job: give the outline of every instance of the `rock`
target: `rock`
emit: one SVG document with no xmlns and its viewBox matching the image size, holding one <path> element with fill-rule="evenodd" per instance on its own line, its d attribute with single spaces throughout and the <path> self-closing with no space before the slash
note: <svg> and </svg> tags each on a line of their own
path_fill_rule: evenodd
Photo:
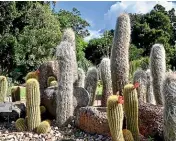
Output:
<svg viewBox="0 0 176 141">
<path fill-rule="evenodd" d="M 139 129 L 141 134 L 145 137 L 149 137 L 149 136 L 156 139 L 157 140 L 163 141 L 163 107 L 155 105 L 148 103 L 140 102 L 139 105 Z M 110 131 L 109 132 L 109 127 L 106 112 L 106 108 L 104 107 L 93 107 L 87 106 L 89 107 L 82 107 L 77 111 L 76 116 L 76 120 L 75 122 L 77 127 L 86 132 L 93 134 L 109 135 Z M 125 127 L 126 126 L 122 127 L 125 128 Z"/>
<path fill-rule="evenodd" d="M 146 137 L 150 136 L 151 137 L 155 138 L 157 140 L 162 141 L 163 139 L 163 107 L 158 105 L 154 105 L 149 103 L 140 102 L 139 105 L 139 127 L 140 133 Z"/>
<path fill-rule="evenodd" d="M 51 86 L 53 87 L 50 87 L 46 88 L 43 95 L 41 95 L 41 97 L 42 105 L 46 107 L 47 111 L 54 117 L 56 116 L 56 99 L 57 91 L 57 87 Z M 89 101 L 89 93 L 84 88 L 80 87 L 74 87 L 74 99 L 73 97 L 74 105 L 74 109 L 78 109 L 78 108 L 87 106 Z"/>
<path fill-rule="evenodd" d="M 106 107 L 95 107 L 89 106 L 87 107 L 82 107 L 77 111 L 76 116 L 76 126 L 81 129 L 87 132 L 92 134 L 97 133 L 95 134 L 109 135 L 109 129 L 106 113 Z"/>
<path fill-rule="evenodd" d="M 57 61 L 51 61 L 47 62 L 43 64 L 39 67 L 39 73 L 40 71 L 39 76 L 40 91 L 42 96 L 44 93 L 44 91 L 47 87 L 47 80 L 49 76 L 53 76 L 58 79 L 58 73 L 59 75 L 58 69 L 58 65 Z M 42 104 L 42 101 L 41 102 Z"/>
<path fill-rule="evenodd" d="M 85 89 L 81 87 L 74 87 L 74 94 L 73 92 L 74 99 L 73 100 L 74 106 L 73 106 L 76 112 L 76 108 L 77 109 L 81 107 L 86 107 L 88 105 L 90 97 L 88 91 Z"/>
<path fill-rule="evenodd" d="M 50 87 L 46 88 L 43 95 L 41 95 L 41 99 L 42 105 L 46 107 L 46 108 L 50 115 L 51 114 L 54 118 L 56 115 L 56 101 L 57 87 Z"/>
</svg>

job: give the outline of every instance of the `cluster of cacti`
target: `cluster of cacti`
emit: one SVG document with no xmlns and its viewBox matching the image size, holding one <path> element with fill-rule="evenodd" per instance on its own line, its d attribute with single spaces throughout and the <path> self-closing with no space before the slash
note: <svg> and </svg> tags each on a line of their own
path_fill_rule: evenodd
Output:
<svg viewBox="0 0 176 141">
<path fill-rule="evenodd" d="M 0 102 L 4 102 L 6 99 L 8 87 L 8 82 L 6 77 L 4 76 L 0 76 Z"/>
<path fill-rule="evenodd" d="M 112 95 L 108 97 L 107 104 L 107 114 L 108 122 L 112 138 L 113 141 L 124 141 L 123 134 L 122 130 L 124 114 L 123 109 L 122 103 L 123 104 L 120 98 L 121 96 L 116 95 Z"/>
<path fill-rule="evenodd" d="M 172 73 L 166 75 L 166 78 L 164 80 L 162 89 L 162 93 L 164 97 L 164 122 L 163 127 L 164 137 L 165 141 L 175 141 L 176 139 L 176 112 L 175 114 L 176 108 L 176 74 Z"/>
<path fill-rule="evenodd" d="M 98 79 L 98 72 L 96 67 L 92 67 L 88 68 L 87 74 L 85 80 L 85 89 L 89 92 L 90 98 L 89 104 L 87 105 L 92 106 L 93 106 L 96 94 L 96 91 Z"/>
<path fill-rule="evenodd" d="M 40 94 L 39 83 L 36 79 L 32 78 L 28 80 L 27 79 L 26 86 L 26 103 L 27 115 L 28 119 L 27 117 L 27 122 L 28 130 L 31 131 L 35 130 L 40 124 L 41 123 L 41 119 L 40 104 Z"/>
<path fill-rule="evenodd" d="M 112 82 L 113 94 L 116 94 L 118 91 L 122 96 L 122 91 L 124 87 L 128 82 L 129 76 L 129 54 L 130 36 L 131 32 L 130 19 L 128 14 L 121 14 L 118 18 L 117 20 L 114 37 L 113 42 L 113 44 L 111 54 L 111 72 Z"/>
<path fill-rule="evenodd" d="M 123 129 L 123 136 L 125 141 L 134 141 L 134 139 L 132 135 L 131 131 L 127 130 L 128 129 Z"/>
<path fill-rule="evenodd" d="M 153 90 L 156 102 L 156 104 L 163 105 L 163 96 L 161 91 L 161 87 L 163 82 L 164 76 L 165 78 L 166 67 L 165 50 L 163 46 L 164 45 L 159 44 L 155 44 L 155 46 L 154 44 L 151 50 L 150 57 L 150 68 L 152 79 L 153 86 Z"/>
<path fill-rule="evenodd" d="M 46 120 L 44 122 L 43 120 L 37 128 L 36 131 L 38 134 L 43 134 L 47 133 L 50 129 L 50 122 Z"/>
<path fill-rule="evenodd" d="M 55 77 L 54 76 L 50 76 L 49 78 L 48 76 L 47 85 L 49 88 L 51 86 L 51 82 L 56 81 L 57 82 Z M 52 83 L 52 85 L 53 85 L 53 84 Z"/>
<path fill-rule="evenodd" d="M 27 74 L 25 80 L 26 78 L 26 81 L 29 79 L 33 78 L 37 80 L 39 79 L 39 72 L 40 74 L 39 70 L 37 70 L 33 72 L 30 72 Z"/>
<path fill-rule="evenodd" d="M 138 119 L 138 97 L 136 89 L 138 87 L 136 84 L 138 84 L 137 82 L 135 85 L 132 84 L 129 84 L 125 85 L 124 90 L 124 109 L 127 121 L 127 129 L 131 131 L 132 134 L 135 141 L 139 141 L 139 136 Z"/>
<path fill-rule="evenodd" d="M 103 86 L 102 96 L 101 105 L 104 107 L 106 107 L 107 99 L 112 93 L 112 85 L 111 76 L 110 63 L 110 59 L 108 58 L 103 58 L 101 62 L 99 68 L 100 66 L 100 74 Z"/>
<path fill-rule="evenodd" d="M 18 121 L 15 122 L 15 126 L 18 131 L 23 132 L 21 131 L 26 131 L 27 129 L 27 127 L 26 122 L 24 118 L 20 118 L 16 120 Z"/>
<path fill-rule="evenodd" d="M 78 69 L 78 78 L 75 83 L 75 86 L 79 87 L 83 87 L 84 88 L 85 77 L 85 73 L 83 69 L 79 68 Z"/>
<path fill-rule="evenodd" d="M 147 93 L 147 86 L 148 82 L 147 84 L 148 81 L 146 72 L 144 70 L 138 69 L 134 74 L 133 80 L 133 84 L 138 83 L 140 84 L 138 88 L 137 89 L 138 98 L 144 102 L 146 103 L 147 99 L 146 101 Z"/>
<path fill-rule="evenodd" d="M 57 48 L 57 53 L 56 53 L 58 61 L 59 71 L 59 78 L 58 83 L 59 81 L 58 90 L 57 98 L 56 102 L 57 104 L 56 111 L 56 119 L 58 126 L 61 126 L 65 124 L 73 115 L 73 86 L 74 80 L 73 67 L 74 63 L 73 62 L 74 46 L 70 43 L 66 41 L 62 41 L 58 47 Z"/>
</svg>

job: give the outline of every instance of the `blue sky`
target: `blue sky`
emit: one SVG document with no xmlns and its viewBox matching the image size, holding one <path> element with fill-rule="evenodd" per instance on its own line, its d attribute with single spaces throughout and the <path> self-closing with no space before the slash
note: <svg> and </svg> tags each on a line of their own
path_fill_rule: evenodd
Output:
<svg viewBox="0 0 176 141">
<path fill-rule="evenodd" d="M 137 13 L 146 13 L 148 12 L 158 3 L 162 5 L 168 10 L 172 9 L 170 8 L 175 8 L 176 10 L 176 4 L 172 2 L 162 1 L 157 2 L 155 1 L 124 1 L 120 2 L 110 1 L 60 1 L 56 3 L 56 5 L 55 10 L 58 11 L 59 9 L 63 9 L 71 11 L 73 7 L 77 8 L 81 13 L 82 18 L 86 19 L 91 25 L 92 26 L 88 28 L 90 32 L 90 36 L 85 39 L 87 41 L 93 38 L 98 38 L 102 34 L 101 30 L 102 31 L 110 29 L 114 29 L 116 21 L 116 19 L 120 13 L 124 12 Z"/>
</svg>

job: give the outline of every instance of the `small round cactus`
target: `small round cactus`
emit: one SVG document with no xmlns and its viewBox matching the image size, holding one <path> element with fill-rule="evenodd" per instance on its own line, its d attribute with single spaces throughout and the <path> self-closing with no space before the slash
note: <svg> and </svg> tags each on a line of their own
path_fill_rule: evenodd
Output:
<svg viewBox="0 0 176 141">
<path fill-rule="evenodd" d="M 132 135 L 131 131 L 127 130 L 128 129 L 123 129 L 123 136 L 125 140 L 126 141 L 134 141 L 134 139 Z"/>
<path fill-rule="evenodd" d="M 24 118 L 20 118 L 16 120 L 18 121 L 15 122 L 15 126 L 18 131 L 22 132 L 27 130 L 27 127 L 26 122 Z"/>
<path fill-rule="evenodd" d="M 33 78 L 37 80 L 39 79 L 39 72 L 40 74 L 39 70 L 37 70 L 33 72 L 29 72 L 26 77 L 26 81 L 29 79 Z"/>
<path fill-rule="evenodd" d="M 50 86 L 51 87 L 52 86 L 56 86 L 54 87 L 58 86 L 58 82 L 56 81 L 51 81 Z"/>
<path fill-rule="evenodd" d="M 56 78 L 54 76 L 50 76 L 49 78 L 48 76 L 47 85 L 48 87 L 51 86 L 51 82 L 54 81 L 56 81 Z"/>
<path fill-rule="evenodd" d="M 50 129 L 50 123 L 48 121 L 45 121 L 41 122 L 41 123 L 37 128 L 36 132 L 39 134 L 43 134 L 47 133 Z"/>
<path fill-rule="evenodd" d="M 46 111 L 46 110 L 45 106 L 40 106 L 41 115 L 42 113 L 43 115 Z"/>
</svg>

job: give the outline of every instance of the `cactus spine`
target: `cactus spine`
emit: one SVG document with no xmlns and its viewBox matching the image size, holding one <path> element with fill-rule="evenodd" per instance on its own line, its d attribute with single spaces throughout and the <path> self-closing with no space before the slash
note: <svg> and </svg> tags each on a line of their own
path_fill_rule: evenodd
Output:
<svg viewBox="0 0 176 141">
<path fill-rule="evenodd" d="M 37 128 L 36 132 L 39 134 L 43 133 L 41 134 L 43 134 L 47 133 L 50 129 L 50 124 L 47 120 L 42 122 L 41 123 Z"/>
<path fill-rule="evenodd" d="M 59 77 L 58 83 L 59 81 L 58 90 L 57 98 L 56 103 L 57 103 L 56 114 L 56 120 L 59 127 L 66 124 L 66 123 L 73 115 L 73 91 L 74 75 L 72 69 L 73 71 L 73 65 L 74 65 L 72 57 L 73 57 L 72 55 L 74 52 L 73 47 L 74 49 L 73 45 L 63 40 L 57 48 L 57 56 L 59 68 Z"/>
<path fill-rule="evenodd" d="M 155 46 L 154 44 L 151 50 L 150 57 L 150 67 L 152 79 L 153 86 L 153 90 L 156 101 L 156 104 L 159 105 L 163 105 L 163 96 L 161 91 L 161 87 L 163 82 L 164 76 L 165 78 L 166 66 L 165 54 L 165 50 L 163 46 L 164 45 L 159 44 L 155 44 Z"/>
<path fill-rule="evenodd" d="M 126 141 L 134 141 L 134 139 L 132 135 L 131 131 L 127 130 L 128 129 L 123 129 L 123 133 L 124 139 Z"/>
<path fill-rule="evenodd" d="M 103 58 L 100 64 L 100 69 L 101 79 L 103 84 L 103 88 L 102 97 L 101 103 L 103 107 L 106 107 L 107 99 L 112 93 L 112 83 L 111 76 L 110 63 L 110 59 L 108 58 Z"/>
<path fill-rule="evenodd" d="M 27 79 L 26 86 L 26 96 L 27 118 L 28 116 L 27 121 L 27 123 L 29 131 L 32 131 L 36 129 L 40 124 L 41 120 L 40 103 L 40 94 L 39 83 L 36 79 L 32 78 L 28 80 Z"/>
<path fill-rule="evenodd" d="M 126 86 L 125 84 L 124 91 L 124 108 L 127 120 L 127 129 L 131 131 L 132 134 L 135 141 L 139 141 L 139 136 L 138 119 L 138 97 L 136 89 L 134 85 L 132 84 L 127 84 Z"/>
<path fill-rule="evenodd" d="M 128 14 L 121 14 L 118 18 L 117 20 L 114 37 L 113 42 L 113 46 L 111 52 L 111 72 L 112 82 L 113 94 L 116 94 L 119 90 L 120 95 L 122 95 L 122 91 L 124 87 L 128 82 L 129 74 L 129 54 L 130 36 L 131 32 L 130 19 Z"/>
<path fill-rule="evenodd" d="M 20 118 L 16 120 L 18 121 L 15 122 L 15 126 L 18 131 L 22 132 L 27 130 L 27 128 L 26 123 L 24 118 Z"/>
<path fill-rule="evenodd" d="M 138 70 L 134 73 L 133 84 L 135 84 L 137 82 L 140 84 L 138 88 L 135 90 L 137 90 L 138 98 L 142 100 L 142 101 L 146 103 L 147 89 L 147 75 L 145 71 L 138 69 L 140 70 Z"/>
<path fill-rule="evenodd" d="M 124 115 L 123 111 L 123 107 L 121 103 L 118 103 L 118 100 L 119 96 L 117 95 L 112 95 L 108 97 L 107 104 L 107 111 L 108 123 L 109 125 L 112 138 L 113 141 L 124 141 L 122 130 L 123 122 Z"/>
<path fill-rule="evenodd" d="M 75 84 L 75 86 L 84 88 L 85 74 L 84 70 L 80 68 L 78 68 L 78 79 Z"/>
<path fill-rule="evenodd" d="M 8 82 L 5 76 L 0 76 L 0 102 L 4 102 L 6 99 L 8 87 Z"/>
<path fill-rule="evenodd" d="M 88 71 L 85 79 L 85 89 L 89 92 L 90 96 L 90 100 L 88 105 L 91 106 L 93 106 L 96 94 L 96 90 L 98 81 L 98 72 L 96 68 L 97 67 L 90 67 L 89 69 L 88 67 Z"/>
<path fill-rule="evenodd" d="M 164 122 L 163 127 L 164 137 L 165 141 L 175 141 L 176 139 L 176 112 L 175 114 L 176 108 L 176 78 L 176 74 L 172 73 L 170 74 L 168 73 L 163 83 L 163 87 L 162 92 L 164 96 Z"/>
<path fill-rule="evenodd" d="M 73 70 L 72 69 L 73 73 L 74 79 L 73 77 L 74 84 L 75 82 L 78 78 L 78 66 L 76 56 L 76 50 L 75 39 L 75 35 L 74 31 L 70 28 L 66 28 L 68 29 L 65 29 L 63 34 L 62 41 L 66 41 L 70 43 L 72 45 L 73 49 L 72 56 Z"/>
</svg>

